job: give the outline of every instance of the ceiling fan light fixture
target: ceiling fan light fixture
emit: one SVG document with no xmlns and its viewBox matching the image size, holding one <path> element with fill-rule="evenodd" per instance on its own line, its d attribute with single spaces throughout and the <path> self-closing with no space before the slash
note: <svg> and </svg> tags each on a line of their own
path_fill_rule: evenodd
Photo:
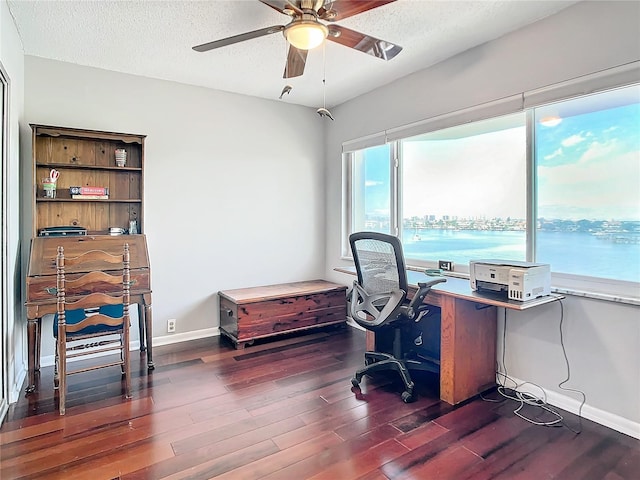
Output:
<svg viewBox="0 0 640 480">
<path fill-rule="evenodd" d="M 316 21 L 311 21 L 304 20 L 300 21 L 294 22 L 285 27 L 283 33 L 288 42 L 296 48 L 302 50 L 309 50 L 321 45 L 328 35 L 328 28 L 324 25 Z"/>
</svg>

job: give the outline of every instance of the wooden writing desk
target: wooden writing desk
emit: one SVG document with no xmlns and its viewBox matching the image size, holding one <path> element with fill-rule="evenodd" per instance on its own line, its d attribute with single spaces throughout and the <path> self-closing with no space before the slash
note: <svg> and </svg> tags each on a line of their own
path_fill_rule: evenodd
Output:
<svg viewBox="0 0 640 480">
<path fill-rule="evenodd" d="M 507 300 L 499 296 L 472 291 L 469 280 L 446 276 L 447 282 L 438 284 L 433 287 L 425 299 L 424 303 L 440 307 L 441 313 L 440 399 L 448 403 L 454 405 L 494 386 L 496 373 L 497 309 L 499 307 L 517 310 L 523 310 L 558 300 L 558 296 L 548 296 L 525 302 Z M 426 282 L 431 278 L 420 272 L 408 270 L 409 298 L 416 292 L 418 282 Z M 367 350 L 375 350 L 375 333 L 367 331 Z M 335 271 L 356 275 L 355 267 L 349 268 L 336 268 Z"/>
<path fill-rule="evenodd" d="M 40 367 L 41 319 L 46 314 L 53 314 L 57 312 L 56 273 L 57 246 L 63 246 L 67 257 L 75 257 L 88 250 L 102 250 L 115 255 L 122 253 L 125 243 L 129 243 L 130 253 L 131 283 L 130 297 L 132 303 L 138 303 L 140 341 L 140 350 L 147 352 L 147 365 L 151 371 L 154 367 L 152 356 L 152 321 L 151 306 L 150 269 L 146 239 L 145 235 L 120 235 L 116 236 L 97 235 L 93 236 L 49 237 L 36 237 L 32 238 L 28 272 L 26 281 L 27 299 L 25 303 L 27 310 L 28 362 L 28 385 L 26 390 L 27 394 L 35 390 L 35 373 Z M 83 273 L 70 266 L 67 270 L 67 279 L 72 279 Z M 68 301 L 73 301 L 74 297 L 67 297 Z"/>
</svg>

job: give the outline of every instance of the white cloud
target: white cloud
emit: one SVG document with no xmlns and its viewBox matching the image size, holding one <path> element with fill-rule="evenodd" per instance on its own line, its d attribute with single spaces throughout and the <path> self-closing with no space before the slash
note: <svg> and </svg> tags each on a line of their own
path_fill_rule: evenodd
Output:
<svg viewBox="0 0 640 480">
<path fill-rule="evenodd" d="M 558 156 L 562 155 L 562 153 L 563 153 L 561 148 L 559 148 L 552 153 L 544 157 L 545 160 L 550 160 Z"/>
<path fill-rule="evenodd" d="M 580 163 L 584 163 L 596 161 L 604 162 L 606 165 L 607 158 L 614 157 L 617 144 L 616 139 L 605 142 L 595 142 L 591 143 L 586 151 L 582 155 L 579 160 Z"/>
<path fill-rule="evenodd" d="M 562 146 L 567 147 L 575 146 L 576 145 L 586 139 L 582 136 L 577 134 L 569 137 L 565 139 L 561 142 Z"/>
<path fill-rule="evenodd" d="M 640 183 L 640 156 L 637 151 L 615 156 L 601 156 L 607 152 L 606 145 L 594 144 L 578 163 L 548 167 L 539 167 L 538 174 L 542 187 L 539 213 L 543 216 L 558 216 L 563 218 L 622 219 L 637 219 L 640 215 L 640 191 L 637 187 Z"/>
</svg>

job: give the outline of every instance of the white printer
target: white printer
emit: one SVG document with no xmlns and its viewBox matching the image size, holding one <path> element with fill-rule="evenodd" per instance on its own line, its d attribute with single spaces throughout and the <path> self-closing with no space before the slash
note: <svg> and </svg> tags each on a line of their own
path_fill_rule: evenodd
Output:
<svg viewBox="0 0 640 480">
<path fill-rule="evenodd" d="M 506 292 L 509 300 L 525 301 L 548 295 L 550 294 L 550 265 L 546 264 L 514 261 L 510 260 L 471 260 L 470 265 L 470 280 L 472 289 L 478 291 L 490 291 L 502 293 Z"/>
</svg>

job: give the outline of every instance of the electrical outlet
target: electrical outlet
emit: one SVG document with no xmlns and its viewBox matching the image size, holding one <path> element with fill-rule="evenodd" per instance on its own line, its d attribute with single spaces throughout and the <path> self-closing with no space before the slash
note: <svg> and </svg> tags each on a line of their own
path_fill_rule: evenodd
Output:
<svg viewBox="0 0 640 480">
<path fill-rule="evenodd" d="M 451 261 L 445 261 L 439 260 L 439 269 L 445 271 L 453 271 L 453 262 Z"/>
<path fill-rule="evenodd" d="M 169 319 L 167 325 L 167 332 L 170 333 L 174 333 L 176 328 L 176 324 L 177 320 L 175 319 Z"/>
</svg>

